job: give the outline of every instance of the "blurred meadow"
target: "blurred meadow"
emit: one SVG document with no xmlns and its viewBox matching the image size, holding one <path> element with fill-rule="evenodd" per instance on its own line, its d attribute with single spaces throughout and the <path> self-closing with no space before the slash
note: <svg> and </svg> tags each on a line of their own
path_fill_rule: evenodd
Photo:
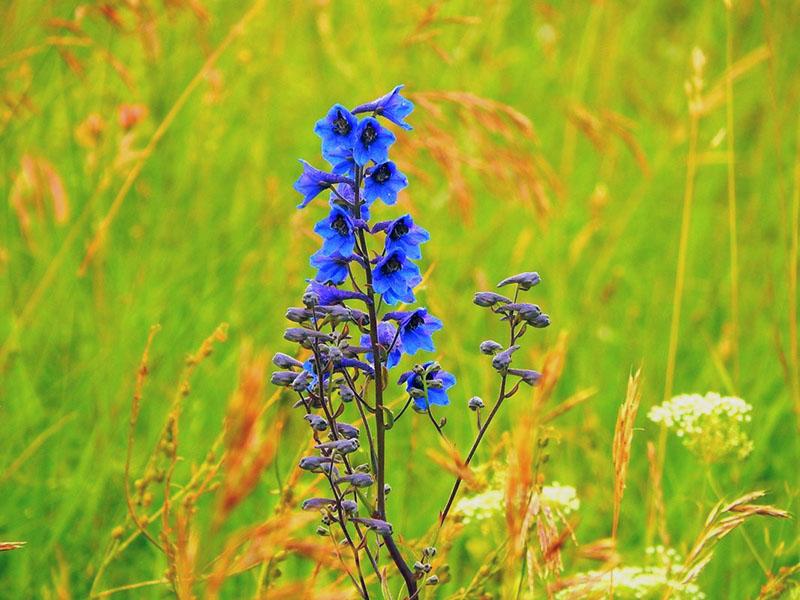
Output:
<svg viewBox="0 0 800 600">
<path fill-rule="evenodd" d="M 431 234 L 422 266 L 427 278 L 419 296 L 446 325 L 437 338 L 438 360 L 457 377 L 444 429 L 463 455 L 477 431 L 468 398 L 493 398 L 498 379 L 477 346 L 502 332 L 471 297 L 512 273 L 537 269 L 544 281 L 529 294 L 551 314 L 552 325 L 537 335 L 523 363 L 545 370 L 545 385 L 508 401 L 476 458 L 476 494 L 507 466 L 540 483 L 573 486 L 581 506 L 558 521 L 563 540 L 539 553 L 536 531 L 522 546 L 511 514 L 453 526 L 433 565 L 442 582 L 423 591 L 430 598 L 547 598 L 574 574 L 613 565 L 643 565 L 650 546 L 663 545 L 689 555 L 715 502 L 766 489 L 761 503 L 800 513 L 800 359 L 798 355 L 798 241 L 800 214 L 800 4 L 789 0 L 556 2 L 507 0 L 488 2 L 135 0 L 85 3 L 6 0 L 0 9 L 0 541 L 27 543 L 0 553 L 0 598 L 171 597 L 164 571 L 171 565 L 194 575 L 181 597 L 337 598 L 350 593 L 327 543 L 296 508 L 315 481 L 294 466 L 308 443 L 307 425 L 268 381 L 270 355 L 294 350 L 283 338 L 285 307 L 298 305 L 318 242 L 311 227 L 323 214 L 322 202 L 297 212 L 298 157 L 321 167 L 313 125 L 335 101 L 352 107 L 403 83 L 417 108 L 409 119 L 415 130 L 398 137 L 395 159 L 411 181 L 396 207 L 376 208 L 381 219 L 409 211 Z M 710 598 L 789 598 L 800 559 L 799 521 L 757 515 L 720 540 L 695 582 Z M 389 514 L 409 558 L 425 545 L 452 484 L 451 457 L 423 416 L 410 413 L 389 434 Z M 673 394 L 710 392 L 739 396 L 753 406 L 748 458 L 704 463 L 646 413 Z M 162 446 L 167 418 L 179 419 L 180 433 L 170 490 L 173 519 L 161 520 L 164 484 L 134 494 Z M 624 497 L 615 499 L 615 426 L 632 372 L 642 400 L 633 426 Z M 126 480 L 138 515 L 152 514 L 147 541 L 127 514 Z M 247 443 L 220 437 L 226 415 L 253 434 Z M 549 562 L 557 552 L 562 565 L 537 576 L 534 562 Z M 231 456 L 256 467 L 231 476 Z M 405 397 L 390 382 L 389 405 L 401 405 Z M 130 436 L 132 397 L 141 412 Z M 166 558 L 158 544 L 178 552 Z"/>
</svg>

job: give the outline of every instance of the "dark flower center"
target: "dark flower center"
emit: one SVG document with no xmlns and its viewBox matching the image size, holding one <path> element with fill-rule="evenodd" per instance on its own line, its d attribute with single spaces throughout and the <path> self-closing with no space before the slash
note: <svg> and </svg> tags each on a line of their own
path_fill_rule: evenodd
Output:
<svg viewBox="0 0 800 600">
<path fill-rule="evenodd" d="M 402 264 L 397 258 L 393 256 L 385 263 L 382 269 L 384 273 L 390 274 L 398 271 L 402 269 Z"/>
<path fill-rule="evenodd" d="M 417 314 L 413 314 L 406 325 L 406 328 L 411 331 L 415 330 L 417 328 L 424 323 L 424 318 Z"/>
<path fill-rule="evenodd" d="M 373 171 L 372 176 L 373 180 L 379 183 L 383 183 L 391 177 L 391 173 L 388 164 L 384 163 L 379 166 Z"/>
<path fill-rule="evenodd" d="M 350 229 L 345 219 L 342 215 L 338 215 L 332 222 L 330 226 L 334 231 L 343 236 L 349 235 Z"/>
<path fill-rule="evenodd" d="M 377 138 L 377 132 L 374 127 L 372 123 L 368 123 L 364 129 L 361 136 L 361 140 L 365 145 L 369 145 L 373 143 Z"/>
<path fill-rule="evenodd" d="M 395 224 L 390 233 L 389 236 L 391 239 L 396 241 L 409 232 L 409 228 L 405 222 L 406 221 L 400 221 Z"/>
<path fill-rule="evenodd" d="M 333 129 L 336 134 L 341 135 L 346 135 L 350 133 L 351 129 L 351 125 L 344 116 L 341 111 L 337 111 L 337 116 L 333 122 Z"/>
</svg>

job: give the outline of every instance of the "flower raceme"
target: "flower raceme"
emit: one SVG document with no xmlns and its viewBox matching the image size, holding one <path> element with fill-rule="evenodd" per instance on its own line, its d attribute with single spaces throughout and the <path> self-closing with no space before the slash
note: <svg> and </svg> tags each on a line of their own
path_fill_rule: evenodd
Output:
<svg viewBox="0 0 800 600">
<path fill-rule="evenodd" d="M 299 468 L 324 476 L 330 493 L 303 501 L 302 509 L 323 513 L 318 533 L 343 538 L 358 571 L 351 579 L 363 599 L 371 597 L 362 568 L 373 567 L 376 582 L 386 583 L 387 570 L 377 564 L 385 546 L 411 597 L 417 597 L 417 575 L 430 572 L 432 552 L 424 552 L 419 561 L 407 561 L 393 539 L 394 530 L 387 514 L 387 469 L 386 432 L 402 417 L 408 407 L 427 415 L 441 436 L 446 419 L 436 420 L 430 407 L 447 407 L 457 378 L 431 359 L 422 361 L 401 374 L 396 382 L 407 398 L 405 405 L 396 415 L 383 403 L 384 392 L 393 370 L 409 356 L 436 352 L 434 334 L 443 328 L 443 322 L 421 306 L 386 308 L 415 303 L 422 278 L 417 261 L 423 260 L 422 246 L 431 236 L 410 214 L 387 214 L 382 221 L 370 223 L 371 213 L 393 209 L 409 180 L 388 155 L 397 138 L 390 127 L 412 128 L 405 120 L 415 108 L 397 86 L 387 94 L 349 110 L 343 104 L 334 104 L 316 123 L 313 130 L 320 140 L 322 157 L 331 167 L 321 170 L 302 160 L 303 170 L 293 187 L 303 196 L 298 208 L 305 209 L 318 196 L 327 191 L 326 215 L 313 226 L 322 243 L 309 259 L 314 272 L 302 296 L 302 306 L 288 308 L 286 317 L 291 323 L 283 338 L 302 347 L 304 363 L 287 353 L 277 353 L 272 361 L 280 370 L 272 374 L 272 382 L 295 396 L 294 407 L 304 411 L 304 419 L 314 441 L 313 450 L 299 461 Z M 501 281 L 500 286 L 514 286 L 513 300 L 494 292 L 477 293 L 476 304 L 488 308 L 511 326 L 511 345 L 481 346 L 481 352 L 491 354 L 499 374 L 515 383 L 494 406 L 515 394 L 521 382 L 534 386 L 540 374 L 529 369 L 511 368 L 511 354 L 527 328 L 545 327 L 550 321 L 536 305 L 517 302 L 517 295 L 539 283 L 538 273 L 526 272 Z M 439 579 L 432 574 L 425 582 L 433 586 Z M 483 401 L 469 406 L 480 414 Z M 367 531 L 383 539 L 375 544 Z"/>
</svg>

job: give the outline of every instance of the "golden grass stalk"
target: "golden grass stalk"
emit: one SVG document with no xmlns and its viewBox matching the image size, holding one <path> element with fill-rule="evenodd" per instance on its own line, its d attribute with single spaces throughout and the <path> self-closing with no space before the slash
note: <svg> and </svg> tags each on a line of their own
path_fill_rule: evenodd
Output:
<svg viewBox="0 0 800 600">
<path fill-rule="evenodd" d="M 713 552 L 717 543 L 752 517 L 757 516 L 785 519 L 791 517 L 788 512 L 770 505 L 753 504 L 767 493 L 762 490 L 758 490 L 744 495 L 731 502 L 719 501 L 711 510 L 700 533 L 685 558 L 682 583 L 686 584 L 694 580 L 713 557 Z M 671 593 L 668 589 L 663 598 L 666 600 Z"/>
<path fill-rule="evenodd" d="M 612 539 L 616 541 L 622 500 L 626 483 L 627 470 L 630 459 L 630 454 L 634 425 L 641 399 L 641 368 L 629 376 L 625 400 L 619 410 L 615 428 L 612 450 L 612 455 L 614 470 L 614 493 L 612 531 Z"/>
</svg>

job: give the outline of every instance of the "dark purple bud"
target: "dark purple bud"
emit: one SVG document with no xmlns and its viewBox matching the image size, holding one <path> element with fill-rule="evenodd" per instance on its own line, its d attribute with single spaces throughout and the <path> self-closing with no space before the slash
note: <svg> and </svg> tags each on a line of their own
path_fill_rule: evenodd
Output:
<svg viewBox="0 0 800 600">
<path fill-rule="evenodd" d="M 539 380 L 541 376 L 539 372 L 532 370 L 523 369 L 509 368 L 507 372 L 510 375 L 518 376 L 522 378 L 522 381 L 531 386 L 535 385 Z"/>
<path fill-rule="evenodd" d="M 303 303 L 306 307 L 311 308 L 319 304 L 320 300 L 319 294 L 312 290 L 306 290 L 303 295 L 302 300 Z"/>
<path fill-rule="evenodd" d="M 513 351 L 514 352 L 521 347 L 518 345 L 514 345 L 494 356 L 492 360 L 492 367 L 501 372 L 506 371 L 511 363 Z"/>
<path fill-rule="evenodd" d="M 293 327 L 286 330 L 284 334 L 284 339 L 290 341 L 299 343 L 303 346 L 309 348 L 313 345 L 313 340 L 332 342 L 332 338 L 327 334 L 310 329 L 299 327 Z"/>
<path fill-rule="evenodd" d="M 292 389 L 297 392 L 301 392 L 306 391 L 311 380 L 311 375 L 310 371 L 302 370 L 293 381 L 291 385 Z"/>
<path fill-rule="evenodd" d="M 362 354 L 367 352 L 371 352 L 371 348 L 363 346 L 355 346 L 347 345 L 341 349 L 345 356 L 349 358 L 355 358 Z"/>
<path fill-rule="evenodd" d="M 352 321 L 358 325 L 364 327 L 369 324 L 369 318 L 368 314 L 362 311 L 355 309 L 350 309 L 351 317 Z"/>
<path fill-rule="evenodd" d="M 278 371 L 272 373 L 271 378 L 271 383 L 275 385 L 289 387 L 298 375 L 298 373 L 291 371 Z"/>
<path fill-rule="evenodd" d="M 286 354 L 280 352 L 275 354 L 272 360 L 273 364 L 283 369 L 300 368 L 302 367 L 302 363 L 294 358 Z"/>
<path fill-rule="evenodd" d="M 503 349 L 503 346 L 497 342 L 493 340 L 487 340 L 480 343 L 480 350 L 482 354 L 489 355 L 494 355 Z"/>
<path fill-rule="evenodd" d="M 352 486 L 361 488 L 370 486 L 375 482 L 371 474 L 356 472 L 338 478 L 337 483 L 343 482 L 352 484 Z"/>
<path fill-rule="evenodd" d="M 346 423 L 336 423 L 336 429 L 337 433 L 347 439 L 353 439 L 358 438 L 359 434 L 359 430 L 358 428 Z"/>
<path fill-rule="evenodd" d="M 550 324 L 550 317 L 546 314 L 543 313 L 537 317 L 529 322 L 533 327 L 540 328 L 547 328 Z"/>
<path fill-rule="evenodd" d="M 498 303 L 506 304 L 511 302 L 511 300 L 499 294 L 492 292 L 476 292 L 473 300 L 476 305 L 483 307 L 491 307 Z"/>
<path fill-rule="evenodd" d="M 536 272 L 524 272 L 505 279 L 500 282 L 497 287 L 502 287 L 506 285 L 517 284 L 520 290 L 527 290 L 540 282 L 540 275 Z"/>
<path fill-rule="evenodd" d="M 285 314 L 285 318 L 290 321 L 297 323 L 302 323 L 309 322 L 312 318 L 313 314 L 309 309 L 294 307 L 288 308 Z"/>
<path fill-rule="evenodd" d="M 344 368 L 354 368 L 362 371 L 371 377 L 374 376 L 374 368 L 370 365 L 364 362 L 354 359 L 347 358 L 343 358 L 340 362 L 340 366 Z"/>
<path fill-rule="evenodd" d="M 332 466 L 333 459 L 329 457 L 324 457 L 313 456 L 302 458 L 299 463 L 299 467 L 304 470 L 315 472 L 319 472 L 323 471 L 325 466 Z"/>
<path fill-rule="evenodd" d="M 469 400 L 468 404 L 469 410 L 476 411 L 485 407 L 483 400 L 479 396 L 474 396 Z"/>
<path fill-rule="evenodd" d="M 498 308 L 497 311 L 505 314 L 518 313 L 524 320 L 533 320 L 541 314 L 541 310 L 538 305 L 526 303 L 511 303 Z"/>
<path fill-rule="evenodd" d="M 360 445 L 357 438 L 353 438 L 351 439 L 343 439 L 326 442 L 315 445 L 316 449 L 334 452 L 344 455 L 354 452 L 358 449 Z"/>
<path fill-rule="evenodd" d="M 301 509 L 305 511 L 316 510 L 320 510 L 324 508 L 330 507 L 336 504 L 335 500 L 324 498 L 311 498 L 304 501 L 301 505 Z"/>
<path fill-rule="evenodd" d="M 312 414 L 307 414 L 304 418 L 310 425 L 314 430 L 319 431 L 324 431 L 328 428 L 328 424 L 326 420 L 320 416 Z"/>
<path fill-rule="evenodd" d="M 388 484 L 384 484 L 384 495 L 387 496 L 391 493 L 392 489 L 390 485 Z"/>
<path fill-rule="evenodd" d="M 339 305 L 330 306 L 324 307 L 324 311 L 330 321 L 337 324 L 352 321 L 352 316 L 351 311 L 346 307 Z"/>
<path fill-rule="evenodd" d="M 347 403 L 352 402 L 355 398 L 355 392 L 351 389 L 349 385 L 345 384 L 339 385 L 339 390 L 340 396 L 343 402 Z"/>
<path fill-rule="evenodd" d="M 351 520 L 362 524 L 371 530 L 383 536 L 392 535 L 393 531 L 391 523 L 378 519 L 354 517 Z"/>
</svg>

